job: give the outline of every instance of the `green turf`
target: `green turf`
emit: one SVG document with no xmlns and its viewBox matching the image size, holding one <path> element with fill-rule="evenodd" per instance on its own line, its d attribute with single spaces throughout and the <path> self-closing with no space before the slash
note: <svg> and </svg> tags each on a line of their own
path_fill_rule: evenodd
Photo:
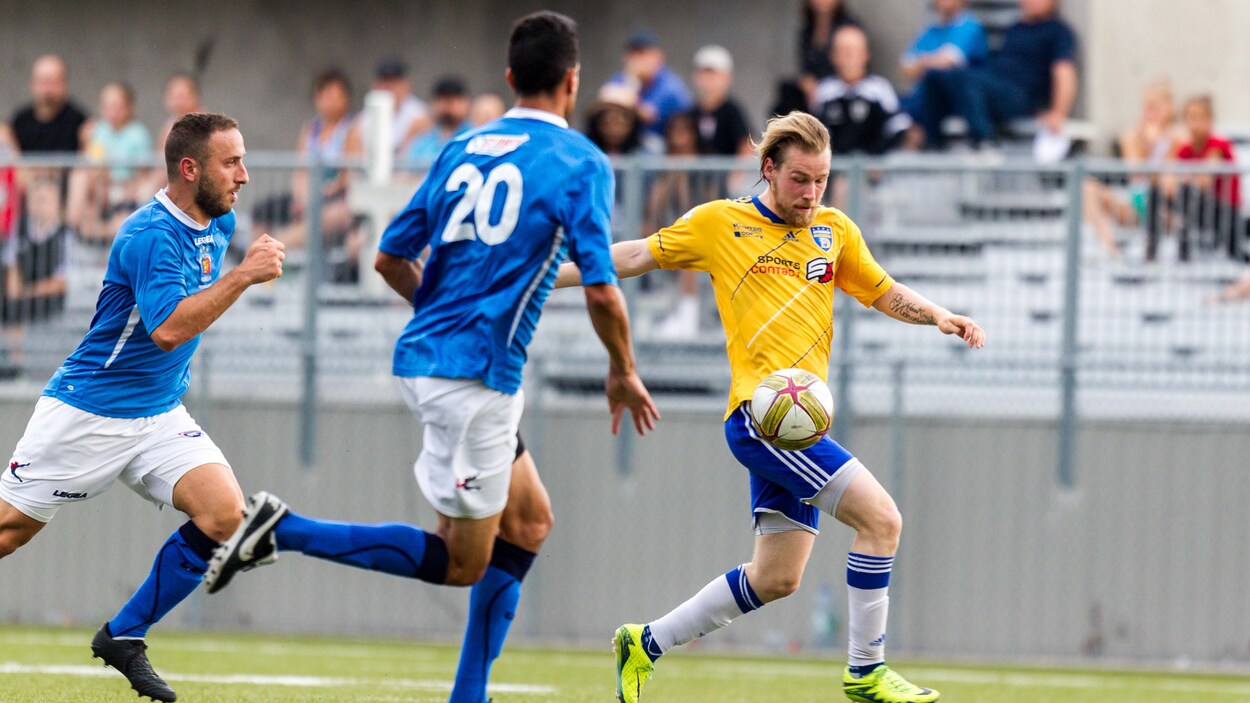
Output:
<svg viewBox="0 0 1250 703">
<path fill-rule="evenodd" d="M 157 633 L 149 641 L 152 660 L 186 703 L 313 702 L 437 703 L 445 700 L 457 653 L 454 647 L 404 642 Z M 899 668 L 916 682 L 943 690 L 943 700 L 978 703 L 1089 702 L 1175 703 L 1179 701 L 1250 701 L 1250 677 L 1160 673 L 1011 668 L 899 663 Z M 836 686 L 841 664 L 837 661 L 787 657 L 753 658 L 712 656 L 679 651 L 661 661 L 643 699 L 648 703 L 711 703 L 765 701 L 820 703 L 844 700 Z M 5 703 L 116 702 L 136 700 L 120 675 L 89 658 L 90 631 L 19 628 L 1 628 L 0 633 L 0 700 Z M 614 699 L 612 657 L 606 642 L 600 651 L 510 648 L 495 668 L 494 681 L 511 688 L 493 693 L 496 703 L 608 703 Z M 267 676 L 265 683 L 247 680 Z"/>
</svg>

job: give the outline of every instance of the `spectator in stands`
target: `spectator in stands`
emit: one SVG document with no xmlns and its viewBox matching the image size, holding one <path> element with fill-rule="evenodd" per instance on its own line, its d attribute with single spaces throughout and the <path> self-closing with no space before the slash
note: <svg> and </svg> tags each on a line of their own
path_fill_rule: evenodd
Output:
<svg viewBox="0 0 1250 703">
<path fill-rule="evenodd" d="M 18 110 L 12 118 L 12 127 L 20 149 L 23 153 L 50 152 L 79 152 L 85 140 L 84 126 L 88 123 L 88 116 L 69 99 L 67 67 L 61 58 L 55 55 L 45 55 L 38 58 L 33 65 L 30 84 L 32 102 Z"/>
<path fill-rule="evenodd" d="M 394 58 L 389 58 L 378 63 L 371 89 L 391 92 L 394 98 L 394 122 L 392 128 L 392 137 L 395 156 L 402 156 L 404 149 L 414 137 L 427 131 L 431 125 L 429 106 L 412 93 L 408 67 L 404 62 Z M 367 146 L 371 141 L 371 135 L 366 131 L 361 135 L 363 145 Z"/>
<path fill-rule="evenodd" d="M 733 58 L 729 51 L 719 45 L 707 45 L 697 51 L 693 60 L 693 81 L 696 99 L 692 111 L 697 128 L 698 150 L 701 155 L 750 155 L 752 151 L 750 140 L 750 132 L 744 112 L 730 94 L 733 78 Z"/>
<path fill-rule="evenodd" d="M 650 185 L 647 204 L 644 215 L 642 236 L 646 236 L 673 223 L 696 204 L 723 197 L 716 178 L 707 178 L 718 174 L 695 173 L 679 168 L 658 173 Z M 697 336 L 699 324 L 698 282 L 696 276 L 678 272 L 679 294 L 675 308 L 658 327 L 656 333 L 658 337 L 668 339 L 685 339 Z M 699 155 L 699 132 L 695 113 L 689 111 L 674 115 L 668 122 L 665 135 L 666 155 L 675 158 L 693 158 Z"/>
<path fill-rule="evenodd" d="M 1076 96 L 1077 82 L 1075 34 L 1058 15 L 1058 0 L 1020 0 L 1022 18 L 1008 29 L 1000 49 L 992 53 L 982 67 L 960 67 L 928 71 L 920 85 L 923 102 L 919 112 L 927 144 L 938 149 L 946 144 L 941 124 L 949 115 L 960 115 L 967 123 L 969 139 L 975 147 L 995 138 L 996 128 L 1014 119 L 1036 116 L 1040 129 L 1055 135 L 1062 134 Z"/>
<path fill-rule="evenodd" d="M 352 111 L 352 85 L 340 69 L 332 68 L 319 73 L 313 84 L 314 117 L 302 126 L 298 140 L 298 152 L 308 158 L 331 162 L 362 154 L 356 116 Z M 355 258 L 361 244 L 353 216 L 347 204 L 348 169 L 331 167 L 325 174 L 321 191 L 321 219 L 322 249 L 325 254 L 325 272 L 332 281 L 350 281 L 356 278 Z M 253 214 L 256 232 L 268 232 L 287 245 L 289 250 L 303 246 L 308 233 L 305 224 L 309 193 L 309 170 L 297 168 L 292 177 L 292 190 L 289 198 L 273 199 L 259 203 Z"/>
<path fill-rule="evenodd" d="M 636 103 L 636 94 L 620 85 L 607 84 L 600 91 L 598 98 L 588 111 L 585 135 L 608 156 L 622 156 L 637 153 L 643 150 L 643 127 L 641 118 L 634 107 Z M 621 196 L 619 187 L 616 195 Z"/>
<path fill-rule="evenodd" d="M 441 79 L 435 84 L 432 104 L 433 126 L 424 133 L 416 136 L 406 149 L 405 160 L 411 167 L 432 160 L 448 142 L 471 127 L 469 120 L 471 102 L 468 89 L 463 81 L 456 77 L 449 76 Z"/>
<path fill-rule="evenodd" d="M 823 80 L 836 74 L 832 59 L 834 36 L 839 29 L 845 26 L 858 24 L 846 9 L 845 0 L 805 0 L 803 7 L 803 18 L 799 37 L 800 85 L 810 104 L 817 85 Z"/>
<path fill-rule="evenodd" d="M 147 200 L 153 193 L 140 193 L 150 182 L 149 168 L 135 168 L 132 162 L 152 160 L 154 148 L 149 130 L 135 118 L 135 94 L 132 87 L 122 82 L 110 82 L 101 90 L 99 108 L 100 118 L 91 123 L 86 148 L 87 158 L 98 164 L 107 164 L 108 168 L 79 168 L 71 176 L 67 209 L 69 223 L 86 239 L 109 240 L 125 218 L 138 207 L 140 200 Z"/>
<path fill-rule="evenodd" d="M 902 56 L 901 67 L 902 74 L 915 88 L 902 102 L 903 110 L 914 116 L 919 115 L 923 101 L 923 93 L 920 87 L 921 82 L 929 71 L 949 69 L 980 65 L 987 58 L 989 51 L 984 29 L 979 19 L 967 9 L 967 0 L 933 0 L 933 9 L 936 14 L 936 21 L 925 28 Z M 922 138 L 924 133 L 917 128 L 915 133 Z"/>
<path fill-rule="evenodd" d="M 832 56 L 837 75 L 822 80 L 814 95 L 814 113 L 826 126 L 830 133 L 832 153 L 837 154 L 863 153 L 877 155 L 882 154 L 898 145 L 902 136 L 911 123 L 910 117 L 900 110 L 899 100 L 888 80 L 878 75 L 867 74 L 870 55 L 867 36 L 857 25 L 845 25 L 836 32 Z"/>
<path fill-rule="evenodd" d="M 690 109 L 692 102 L 688 91 L 680 76 L 666 65 L 664 52 L 660 47 L 658 37 L 649 30 L 643 29 L 635 32 L 629 39 L 623 69 L 610 79 L 609 83 L 625 86 L 637 94 L 636 109 L 642 119 L 644 128 L 650 133 L 662 140 L 667 122 L 673 115 Z"/>
<path fill-rule="evenodd" d="M 18 203 L 18 196 L 16 168 L 5 163 L 15 159 L 19 156 L 16 141 L 8 125 L 0 123 L 0 247 L 11 237 Z"/>
<path fill-rule="evenodd" d="M 1239 176 L 1201 174 L 1181 176 L 1166 176 L 1161 179 L 1161 186 L 1151 190 L 1148 218 L 1146 259 L 1155 260 L 1160 233 L 1162 209 L 1175 212 L 1179 220 L 1179 259 L 1188 261 L 1191 254 L 1191 229 L 1212 233 L 1218 243 L 1225 247 L 1231 258 L 1243 257 L 1243 227 L 1239 213 L 1240 203 Z M 1214 112 L 1213 99 L 1207 94 L 1188 99 L 1184 105 L 1183 118 L 1188 137 L 1176 145 L 1171 156 L 1175 161 L 1233 165 L 1235 161 L 1231 140 L 1213 134 Z"/>
<path fill-rule="evenodd" d="M 60 184 L 58 177 L 38 176 L 27 183 L 24 213 L 19 214 L 14 234 L 0 249 L 0 323 L 4 328 L 9 351 L 9 362 L 21 365 L 23 353 L 22 347 L 25 325 L 45 321 L 63 311 L 67 287 L 65 268 L 72 233 L 61 217 Z"/>
<path fill-rule="evenodd" d="M 166 80 L 163 93 L 163 105 L 167 115 L 167 119 L 156 138 L 156 152 L 163 159 L 165 141 L 172 126 L 178 119 L 189 113 L 206 111 L 202 104 L 198 80 L 190 73 L 175 73 Z"/>
<path fill-rule="evenodd" d="M 469 121 L 472 127 L 476 128 L 500 118 L 506 111 L 506 105 L 502 97 L 494 93 L 480 93 L 472 99 L 469 114 Z"/>
<path fill-rule="evenodd" d="M 1170 85 L 1166 79 L 1158 79 L 1144 88 L 1140 117 L 1136 123 L 1122 132 L 1116 142 L 1116 151 L 1126 164 L 1132 166 L 1159 167 L 1166 161 L 1180 139 L 1176 124 L 1176 111 Z M 1114 259 L 1123 255 L 1112 228 L 1113 224 L 1125 227 L 1135 226 L 1146 218 L 1150 176 L 1139 174 L 1129 178 L 1126 192 L 1117 191 L 1102 181 L 1092 178 L 1086 181 L 1084 194 L 1085 220 L 1092 228 L 1103 251 Z"/>
</svg>

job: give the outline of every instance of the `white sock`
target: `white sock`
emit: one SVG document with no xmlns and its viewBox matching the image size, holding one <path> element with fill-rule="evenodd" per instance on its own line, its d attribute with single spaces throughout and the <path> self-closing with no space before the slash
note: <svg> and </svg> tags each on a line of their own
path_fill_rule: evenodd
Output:
<svg viewBox="0 0 1250 703">
<path fill-rule="evenodd" d="M 853 667 L 869 666 L 884 662 L 885 635 L 889 601 L 888 586 L 893 557 L 883 557 L 849 553 L 847 570 L 849 616 L 848 621 L 849 638 L 848 653 L 848 664 Z"/>
<path fill-rule="evenodd" d="M 744 567 L 740 566 L 715 579 L 691 598 L 664 616 L 648 624 L 644 631 L 642 644 L 653 660 L 675 646 L 687 643 L 728 625 L 734 618 L 763 606 L 748 583 Z"/>
</svg>

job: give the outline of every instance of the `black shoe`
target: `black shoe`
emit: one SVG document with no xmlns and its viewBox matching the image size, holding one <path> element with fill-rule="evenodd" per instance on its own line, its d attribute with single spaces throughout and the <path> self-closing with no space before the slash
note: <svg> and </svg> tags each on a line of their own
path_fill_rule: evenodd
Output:
<svg viewBox="0 0 1250 703">
<path fill-rule="evenodd" d="M 145 654 L 146 644 L 142 639 L 113 639 L 107 623 L 93 637 L 91 645 L 93 657 L 102 659 L 106 666 L 111 666 L 123 674 L 140 697 L 145 696 L 164 703 L 173 703 L 176 699 L 176 695 L 172 688 L 153 670 Z"/>
<path fill-rule="evenodd" d="M 277 497 L 262 490 L 250 497 L 241 522 L 229 539 L 216 548 L 209 562 L 204 581 L 209 594 L 215 593 L 225 588 L 236 573 L 272 563 L 278 559 L 274 530 L 279 520 L 289 512 L 287 505 Z"/>
</svg>

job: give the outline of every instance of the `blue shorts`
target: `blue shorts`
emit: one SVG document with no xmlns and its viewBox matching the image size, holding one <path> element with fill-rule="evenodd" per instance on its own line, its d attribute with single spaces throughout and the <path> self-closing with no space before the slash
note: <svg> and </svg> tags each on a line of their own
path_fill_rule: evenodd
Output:
<svg viewBox="0 0 1250 703">
<path fill-rule="evenodd" d="M 759 520 L 762 513 L 779 514 L 800 527 L 814 533 L 818 531 L 820 507 L 832 513 L 842 492 L 862 466 L 854 456 L 836 442 L 827 436 L 811 447 L 800 451 L 780 450 L 767 443 L 757 433 L 745 403 L 725 421 L 725 434 L 729 447 L 735 458 L 749 470 L 753 514 L 759 532 Z M 824 493 L 829 502 L 818 507 L 811 502 L 832 482 L 836 491 Z"/>
</svg>

